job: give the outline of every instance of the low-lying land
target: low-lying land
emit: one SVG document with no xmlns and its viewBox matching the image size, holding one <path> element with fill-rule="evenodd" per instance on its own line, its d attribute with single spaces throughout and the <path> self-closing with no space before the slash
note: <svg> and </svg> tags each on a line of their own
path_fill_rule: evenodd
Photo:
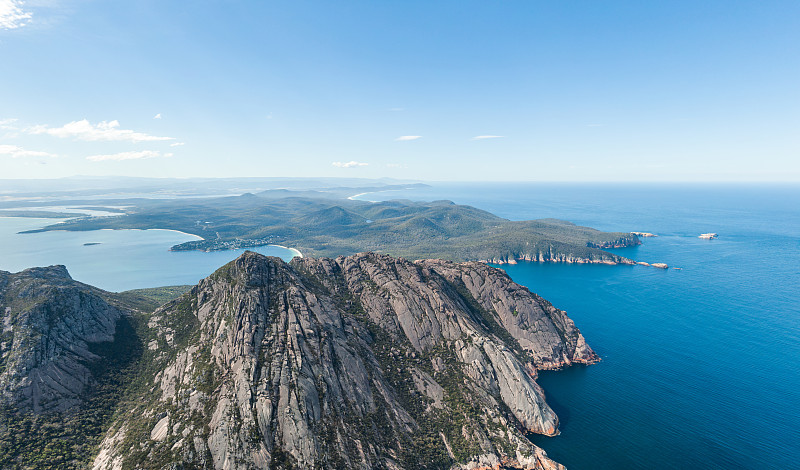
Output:
<svg viewBox="0 0 800 470">
<path fill-rule="evenodd" d="M 173 246 L 172 250 L 198 250 L 209 251 L 279 244 L 294 247 L 309 256 L 339 256 L 371 251 L 414 259 L 437 258 L 455 261 L 485 261 L 501 263 L 517 260 L 634 264 L 630 260 L 602 250 L 640 244 L 634 233 L 604 232 L 555 219 L 511 221 L 474 207 L 443 201 L 426 202 L 392 201 L 373 203 L 355 200 L 313 197 L 277 197 L 273 191 L 220 198 L 156 201 L 135 200 L 122 216 L 81 218 L 49 226 L 36 231 L 59 230 L 80 231 L 102 229 L 172 229 L 200 236 L 204 239 Z"/>
</svg>

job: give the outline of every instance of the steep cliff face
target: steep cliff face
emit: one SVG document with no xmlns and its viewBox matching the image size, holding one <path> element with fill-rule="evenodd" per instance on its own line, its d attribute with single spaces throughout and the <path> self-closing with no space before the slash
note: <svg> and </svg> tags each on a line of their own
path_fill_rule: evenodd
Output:
<svg viewBox="0 0 800 470">
<path fill-rule="evenodd" d="M 161 468 L 169 463 L 190 468 L 240 469 L 257 468 L 495 468 L 562 469 L 523 436 L 525 432 L 557 435 L 559 422 L 534 379 L 537 371 L 598 360 L 567 315 L 512 281 L 502 271 L 477 263 L 457 264 L 434 260 L 413 262 L 369 253 L 331 259 L 296 259 L 289 263 L 248 252 L 197 285 L 189 293 L 156 311 L 148 323 L 152 333 L 145 356 L 155 374 L 138 400 L 128 405 L 108 432 L 93 468 Z"/>
<path fill-rule="evenodd" d="M 72 280 L 64 266 L 51 266 L 44 268 L 33 268 L 14 274 L 0 271 L 0 315 L 2 326 L 0 345 L 0 404 L 16 411 L 39 413 L 65 411 L 78 405 L 86 399 L 84 392 L 92 379 L 89 367 L 99 357 L 90 350 L 90 343 L 112 342 L 120 311 L 101 298 L 96 289 Z"/>
<path fill-rule="evenodd" d="M 585 264 L 630 265 L 636 264 L 634 260 L 604 252 L 601 252 L 589 255 L 583 254 L 563 253 L 551 251 L 521 251 L 519 252 L 509 252 L 505 255 L 501 256 L 497 256 L 482 260 L 484 262 L 494 264 L 515 264 L 519 261 L 550 263 Z"/>
</svg>

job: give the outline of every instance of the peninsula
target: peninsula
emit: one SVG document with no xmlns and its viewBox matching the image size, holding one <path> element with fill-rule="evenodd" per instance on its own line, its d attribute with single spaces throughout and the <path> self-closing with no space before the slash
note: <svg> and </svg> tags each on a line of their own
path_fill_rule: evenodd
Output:
<svg viewBox="0 0 800 470">
<path fill-rule="evenodd" d="M 270 192 L 232 197 L 174 200 L 136 200 L 129 203 L 123 215 L 74 219 L 33 231 L 63 230 L 80 231 L 104 229 L 170 229 L 196 235 L 204 239 L 173 246 L 172 250 L 195 250 L 210 251 L 252 247 L 275 244 L 293 247 L 310 256 L 338 256 L 370 251 L 413 259 L 436 258 L 458 261 L 482 261 L 504 263 L 520 260 L 581 263 L 634 264 L 631 260 L 602 250 L 641 244 L 636 235 L 622 232 L 604 232 L 555 219 L 512 221 L 473 207 L 448 201 L 416 202 L 401 200 L 374 203 L 343 198 L 285 197 L 288 191 L 282 191 L 279 197 Z"/>
</svg>

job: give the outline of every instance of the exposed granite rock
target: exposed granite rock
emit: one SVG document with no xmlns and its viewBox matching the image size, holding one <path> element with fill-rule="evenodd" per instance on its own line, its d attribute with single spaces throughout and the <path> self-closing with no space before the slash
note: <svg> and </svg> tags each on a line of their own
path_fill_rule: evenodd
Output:
<svg viewBox="0 0 800 470">
<path fill-rule="evenodd" d="M 520 261 L 536 262 L 547 263 L 545 262 L 574 264 L 595 264 L 618 265 L 618 264 L 629 265 L 635 264 L 634 260 L 604 252 L 603 253 L 592 257 L 581 256 L 561 253 L 544 252 L 540 252 L 534 253 L 511 253 L 505 256 L 497 257 L 481 260 L 482 262 L 501 265 L 504 264 L 516 264 Z"/>
<path fill-rule="evenodd" d="M 147 396 L 123 412 L 107 434 L 93 468 L 185 466 L 189 468 L 239 469 L 260 468 L 497 468 L 564 469 L 524 437 L 526 432 L 557 435 L 558 421 L 535 380 L 536 371 L 599 360 L 569 318 L 536 295 L 511 281 L 502 271 L 477 263 L 456 264 L 437 260 L 411 261 L 368 253 L 333 259 L 296 258 L 290 263 L 247 252 L 195 286 L 188 294 L 154 312 L 149 325 L 156 335 L 147 351 L 156 371 Z"/>
<path fill-rule="evenodd" d="M 51 266 L 43 268 L 32 268 L 15 274 L 0 271 L 0 312 L 3 328 L 0 349 L 0 403 L 12 409 L 37 413 L 52 411 L 64 411 L 78 405 L 86 398 L 84 392 L 92 378 L 88 366 L 99 358 L 89 350 L 89 343 L 113 341 L 117 321 L 122 313 L 103 299 L 96 289 L 72 280 L 64 266 Z"/>
<path fill-rule="evenodd" d="M 630 232 L 630 234 L 624 235 L 615 240 L 611 240 L 602 242 L 588 242 L 587 245 L 589 247 L 602 249 L 630 247 L 631 246 L 641 245 L 641 242 L 638 237 L 640 236 L 645 237 L 649 237 L 656 236 L 650 233 L 638 232 Z"/>
</svg>

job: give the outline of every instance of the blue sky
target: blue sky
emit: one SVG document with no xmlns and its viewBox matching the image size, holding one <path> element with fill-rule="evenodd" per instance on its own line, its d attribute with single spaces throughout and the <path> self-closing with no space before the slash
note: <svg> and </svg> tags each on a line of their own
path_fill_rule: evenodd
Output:
<svg viewBox="0 0 800 470">
<path fill-rule="evenodd" d="M 34 178 L 82 175 L 177 176 L 304 176 L 388 177 L 436 180 L 632 181 L 800 181 L 800 1 L 685 1 L 418 1 L 177 1 L 0 0 L 0 178 Z"/>
</svg>

